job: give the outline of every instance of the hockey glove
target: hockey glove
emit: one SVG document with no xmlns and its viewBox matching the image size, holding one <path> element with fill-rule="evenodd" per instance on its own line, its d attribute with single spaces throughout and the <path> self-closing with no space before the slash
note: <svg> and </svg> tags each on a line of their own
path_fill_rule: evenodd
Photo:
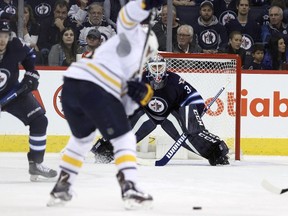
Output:
<svg viewBox="0 0 288 216">
<path fill-rule="evenodd" d="M 142 3 L 142 8 L 145 10 L 149 10 L 153 8 L 157 8 L 161 6 L 163 4 L 163 0 L 143 0 Z"/>
<path fill-rule="evenodd" d="M 27 90 L 25 92 L 27 93 L 37 89 L 39 84 L 40 83 L 38 81 L 40 77 L 38 71 L 29 72 L 31 71 L 26 71 L 25 75 L 24 76 L 24 77 L 21 82 L 21 86 L 27 85 Z"/>
<path fill-rule="evenodd" d="M 131 81 L 129 81 L 127 82 L 128 86 L 128 94 L 134 101 L 143 106 L 146 106 L 151 99 L 153 95 L 154 91 L 150 85 L 143 82 Z"/>
</svg>

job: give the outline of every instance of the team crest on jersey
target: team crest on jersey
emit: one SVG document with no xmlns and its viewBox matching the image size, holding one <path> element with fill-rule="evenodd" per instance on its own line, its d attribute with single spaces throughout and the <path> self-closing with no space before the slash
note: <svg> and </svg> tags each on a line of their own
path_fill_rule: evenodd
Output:
<svg viewBox="0 0 288 216">
<path fill-rule="evenodd" d="M 217 37 L 218 33 L 214 30 L 212 29 L 208 29 L 206 30 L 201 32 L 200 36 L 200 40 L 207 46 L 212 46 L 216 45 L 218 41 L 217 42 Z"/>
<path fill-rule="evenodd" d="M 164 113 L 167 109 L 168 106 L 166 101 L 159 97 L 152 97 L 152 98 L 148 104 L 149 109 L 154 112 L 158 114 L 160 114 Z"/>
<path fill-rule="evenodd" d="M 8 78 L 10 77 L 10 73 L 7 69 L 1 68 L 0 69 L 0 91 L 1 91 L 6 87 Z"/>
<path fill-rule="evenodd" d="M 254 44 L 254 40 L 253 39 L 250 35 L 244 34 L 243 33 L 241 47 L 245 49 L 245 50 L 249 50 L 252 46 Z"/>
<path fill-rule="evenodd" d="M 235 12 L 230 10 L 226 10 L 228 11 L 224 11 L 219 17 L 219 20 L 222 25 L 224 25 L 232 19 L 235 19 L 237 17 Z"/>
<path fill-rule="evenodd" d="M 8 5 L 10 6 L 6 6 L 4 9 L 5 12 L 11 14 L 16 14 L 16 8 L 14 6 Z"/>
<path fill-rule="evenodd" d="M 49 4 L 45 3 L 42 3 L 38 5 L 35 7 L 35 12 L 37 16 L 39 16 L 43 17 L 48 15 L 49 13 L 50 15 L 51 10 L 51 6 Z"/>
</svg>

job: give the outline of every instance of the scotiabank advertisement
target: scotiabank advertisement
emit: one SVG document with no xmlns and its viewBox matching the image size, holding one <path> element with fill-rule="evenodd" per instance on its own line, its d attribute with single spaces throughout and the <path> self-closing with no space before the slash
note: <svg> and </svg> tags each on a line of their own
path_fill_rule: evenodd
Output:
<svg viewBox="0 0 288 216">
<path fill-rule="evenodd" d="M 288 155 L 288 89 L 287 85 L 288 81 L 288 74 L 267 72 L 261 74 L 261 70 L 255 73 L 252 71 L 247 71 L 242 74 L 241 91 L 241 150 L 243 154 L 285 155 Z M 57 144 L 65 145 L 67 139 L 61 140 L 59 136 L 67 137 L 71 134 L 62 111 L 61 100 L 61 94 L 64 70 L 44 70 L 39 70 L 40 78 L 39 92 L 46 111 L 49 122 L 47 133 L 48 137 L 58 137 L 52 142 Z M 205 118 L 209 119 L 207 127 L 210 131 L 210 125 L 209 121 L 213 122 L 217 118 L 221 119 L 213 129 L 217 135 L 224 133 L 223 137 L 227 128 L 234 128 L 234 122 L 226 124 L 235 118 L 233 108 L 229 109 L 225 97 L 235 97 L 235 93 L 232 87 L 229 91 L 223 93 L 211 108 L 211 111 L 203 118 L 205 123 Z M 17 136 L 28 136 L 29 128 L 24 126 L 18 119 L 2 111 L 0 121 L 0 152 L 3 146 L 19 141 Z M 205 80 L 212 78 L 207 74 L 201 74 L 203 81 L 198 81 L 204 84 L 200 92 L 205 99 L 212 98 L 217 92 L 223 84 L 219 83 L 219 87 L 216 87 L 208 93 L 203 89 L 209 89 L 210 86 L 205 85 Z M 186 79 L 190 74 L 179 74 Z M 219 107 L 224 105 L 224 109 Z M 213 112 L 218 114 L 213 116 Z M 166 134 L 163 131 L 159 133 Z"/>
</svg>

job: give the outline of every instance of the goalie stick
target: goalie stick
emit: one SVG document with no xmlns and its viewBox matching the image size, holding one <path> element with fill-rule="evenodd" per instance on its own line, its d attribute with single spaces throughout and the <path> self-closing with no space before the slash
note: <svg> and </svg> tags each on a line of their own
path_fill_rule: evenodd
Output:
<svg viewBox="0 0 288 216">
<path fill-rule="evenodd" d="M 265 179 L 264 179 L 261 184 L 263 188 L 264 188 L 269 191 L 276 194 L 280 194 L 278 195 L 288 192 L 288 188 L 279 188 L 273 185 Z"/>
<path fill-rule="evenodd" d="M 27 85 L 23 85 L 22 87 L 17 90 L 14 89 L 11 91 L 5 96 L 0 100 L 0 113 L 2 108 L 3 107 L 11 102 L 26 90 L 28 87 Z"/>
<path fill-rule="evenodd" d="M 155 166 L 165 166 L 172 158 L 177 152 L 183 144 L 187 139 L 189 135 L 184 133 L 182 133 L 178 139 L 170 148 L 164 156 L 160 159 L 155 161 Z M 202 118 L 206 112 L 207 112 L 217 99 L 222 93 L 230 82 L 230 80 L 228 80 L 228 81 L 217 93 L 212 99 L 210 103 L 205 107 L 201 115 Z"/>
</svg>

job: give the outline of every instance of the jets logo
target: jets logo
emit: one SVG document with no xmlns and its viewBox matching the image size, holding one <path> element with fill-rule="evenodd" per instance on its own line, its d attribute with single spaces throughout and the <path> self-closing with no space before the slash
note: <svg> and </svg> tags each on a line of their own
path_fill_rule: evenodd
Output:
<svg viewBox="0 0 288 216">
<path fill-rule="evenodd" d="M 48 13 L 49 15 L 51 11 L 51 7 L 50 5 L 45 3 L 42 3 L 38 5 L 35 8 L 35 12 L 37 16 L 43 17 L 48 16 Z"/>
<path fill-rule="evenodd" d="M 57 114 L 61 117 L 65 119 L 64 113 L 63 112 L 61 99 L 62 85 L 56 90 L 55 94 L 54 92 L 53 101 L 53 106 Z"/>
<path fill-rule="evenodd" d="M 202 32 L 201 32 L 200 36 L 200 40 L 207 46 L 211 47 L 212 46 L 217 45 L 218 41 L 217 35 L 218 35 L 216 31 L 212 29 L 208 29 L 210 30 L 206 30 Z"/>
<path fill-rule="evenodd" d="M 8 7 L 7 5 L 4 9 L 5 12 L 11 14 L 16 14 L 16 8 L 14 6 L 10 5 Z"/>
<path fill-rule="evenodd" d="M 2 68 L 0 68 L 0 91 L 2 91 L 7 85 L 7 81 L 10 76 L 10 72 L 6 69 Z"/>
<path fill-rule="evenodd" d="M 230 10 L 226 10 L 228 11 L 224 11 L 220 16 L 219 19 L 221 24 L 224 25 L 230 21 L 231 19 L 235 19 L 237 17 L 235 12 Z"/>
<path fill-rule="evenodd" d="M 148 104 L 149 109 L 155 113 L 159 114 L 163 114 L 167 109 L 168 106 L 166 101 L 159 97 L 152 97 L 152 98 Z"/>
<path fill-rule="evenodd" d="M 253 39 L 250 35 L 244 34 L 243 33 L 241 47 L 245 49 L 245 50 L 249 50 L 252 46 L 254 44 L 254 40 Z"/>
</svg>

